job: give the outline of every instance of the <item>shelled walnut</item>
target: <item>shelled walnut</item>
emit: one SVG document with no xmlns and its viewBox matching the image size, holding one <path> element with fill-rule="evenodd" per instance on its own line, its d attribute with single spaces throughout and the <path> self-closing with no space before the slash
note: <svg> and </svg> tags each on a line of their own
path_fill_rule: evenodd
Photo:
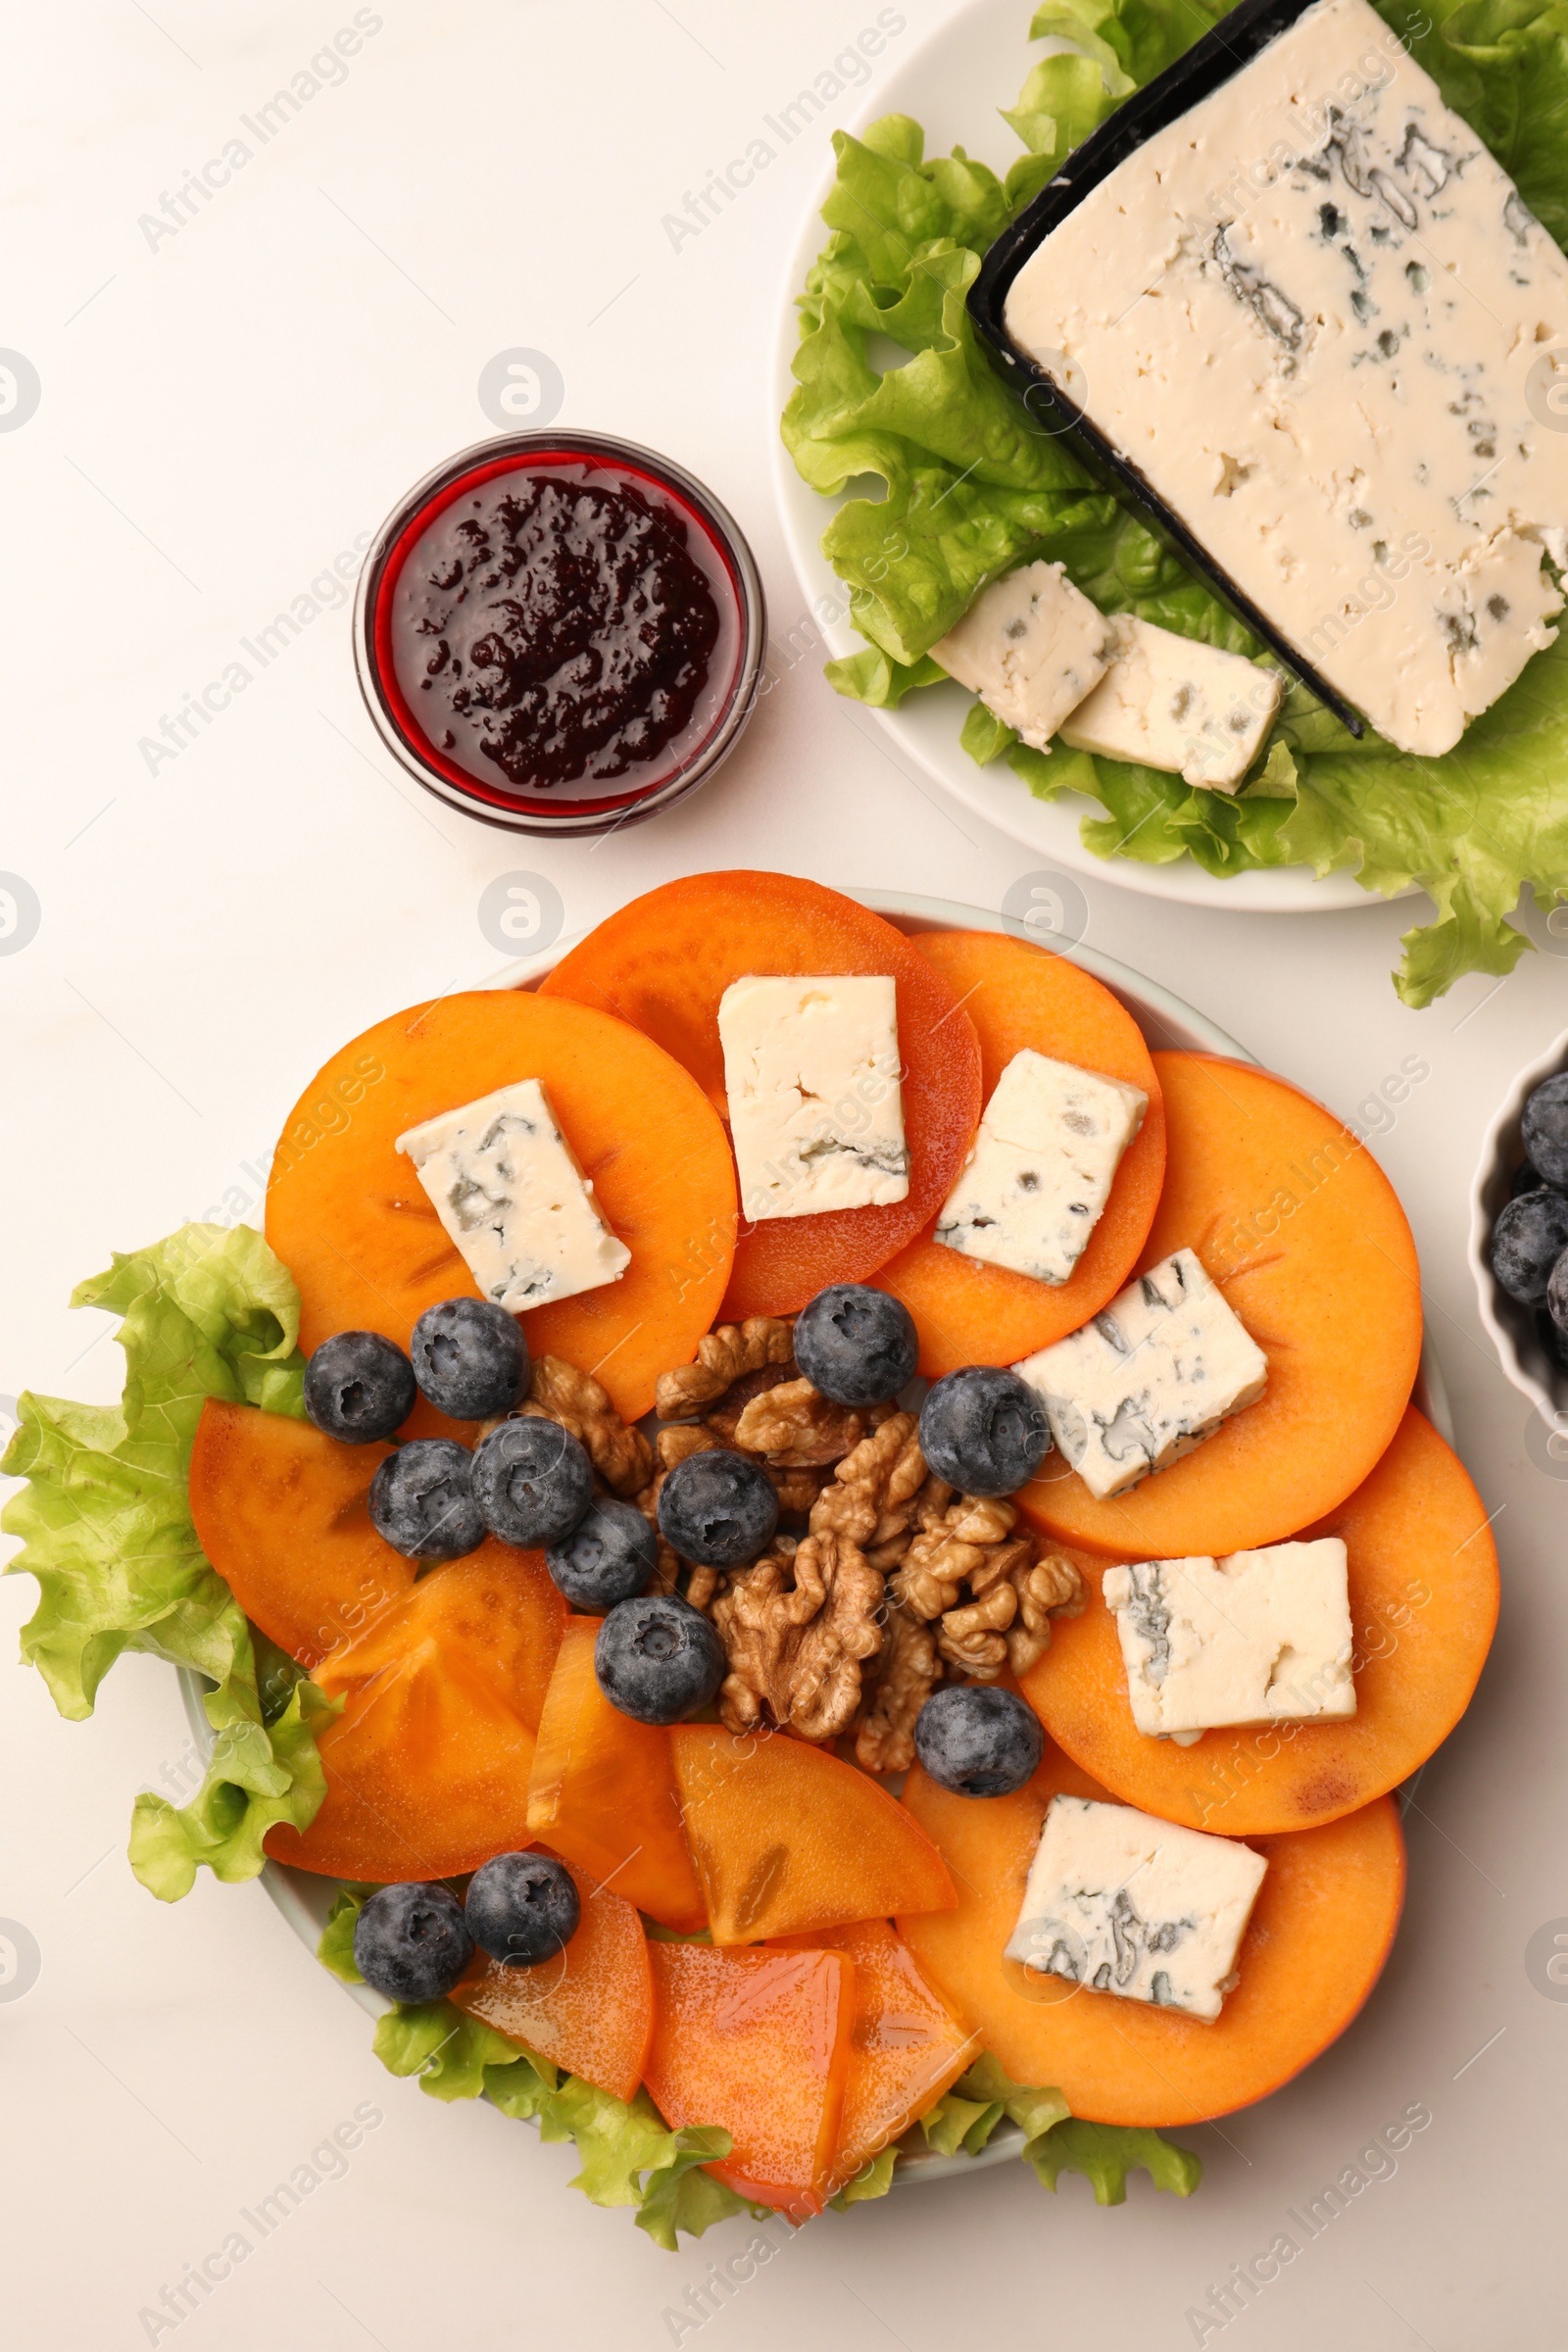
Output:
<svg viewBox="0 0 1568 2352">
<path fill-rule="evenodd" d="M 847 1535 L 867 1551 L 876 1565 L 885 1567 L 902 1557 L 922 1489 L 930 1483 L 919 1446 L 916 1417 L 908 1412 L 894 1411 L 840 1461 L 811 1509 L 811 1532 Z M 944 1501 L 952 1490 L 940 1488 Z"/>
<path fill-rule="evenodd" d="M 837 1404 L 822 1396 L 808 1380 L 796 1377 L 751 1396 L 736 1420 L 733 1435 L 738 1449 L 762 1456 L 769 1466 L 784 1468 L 825 1467 L 841 1461 L 863 1438 L 885 1407 L 862 1411 Z"/>
<path fill-rule="evenodd" d="M 914 1759 L 913 1731 L 917 1715 L 943 1672 L 936 1637 L 931 1630 L 897 1603 L 888 1604 L 880 1652 L 866 1666 L 862 1680 L 862 1708 L 856 1732 L 856 1757 L 863 1769 L 879 1774 L 906 1771 Z"/>
<path fill-rule="evenodd" d="M 749 1568 L 730 1572 L 728 1590 L 713 1600 L 710 1615 L 728 1655 L 729 1673 L 719 1692 L 720 1718 L 733 1733 L 745 1735 L 766 1722 L 815 1742 L 827 1741 L 850 1727 L 860 1702 L 862 1661 L 875 1656 L 884 1640 L 878 1620 L 885 1580 L 848 1538 L 810 1534 L 787 1556 L 775 1550 Z"/>
<path fill-rule="evenodd" d="M 656 1386 L 656 1410 L 662 1420 L 684 1419 L 711 1404 L 744 1376 L 787 1366 L 793 1378 L 793 1319 L 759 1315 L 737 1325 L 721 1325 L 699 1341 L 697 1362 L 662 1373 Z"/>
<path fill-rule="evenodd" d="M 1082 1581 L 1074 1565 L 1054 1551 L 1036 1558 L 1034 1538 L 1016 1532 L 1017 1508 L 1009 1501 L 959 1495 L 939 1510 L 928 1506 L 891 1584 L 896 1600 L 914 1617 L 929 1624 L 941 1620 L 936 1640 L 941 1656 L 954 1670 L 975 1681 L 993 1682 L 1006 1669 L 1018 1676 L 1028 1671 L 1049 1644 L 1051 1616 L 1082 1607 Z M 970 1597 L 959 1601 L 964 1586 Z"/>
</svg>

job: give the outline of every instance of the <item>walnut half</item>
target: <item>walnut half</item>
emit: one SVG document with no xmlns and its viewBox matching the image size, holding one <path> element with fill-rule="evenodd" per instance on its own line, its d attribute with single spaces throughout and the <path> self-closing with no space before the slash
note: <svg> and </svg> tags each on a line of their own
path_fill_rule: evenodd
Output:
<svg viewBox="0 0 1568 2352">
<path fill-rule="evenodd" d="M 662 1420 L 679 1420 L 694 1414 L 722 1396 L 738 1379 L 770 1366 L 793 1366 L 793 1319 L 760 1315 L 737 1325 L 721 1325 L 699 1341 L 697 1362 L 662 1373 L 656 1386 L 656 1410 Z"/>
<path fill-rule="evenodd" d="M 730 1670 L 718 1695 L 721 1719 L 732 1732 L 743 1735 L 767 1722 L 816 1743 L 829 1740 L 849 1727 L 860 1702 L 861 1662 L 876 1655 L 884 1638 L 877 1620 L 885 1582 L 853 1542 L 831 1535 L 808 1535 L 789 1557 L 772 1555 L 730 1575 L 728 1589 L 711 1602 L 711 1619 L 726 1648 Z"/>
<path fill-rule="evenodd" d="M 882 1650 L 866 1667 L 863 1679 L 863 1707 L 856 1732 L 856 1758 L 862 1768 L 878 1774 L 906 1771 L 914 1760 L 913 1730 L 920 1710 L 943 1671 L 933 1631 L 894 1603 L 887 1610 Z"/>
</svg>

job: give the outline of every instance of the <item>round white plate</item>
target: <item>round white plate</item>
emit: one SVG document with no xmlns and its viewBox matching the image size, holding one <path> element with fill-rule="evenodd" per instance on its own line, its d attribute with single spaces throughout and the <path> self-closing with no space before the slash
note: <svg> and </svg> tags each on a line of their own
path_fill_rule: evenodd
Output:
<svg viewBox="0 0 1568 2352">
<path fill-rule="evenodd" d="M 1304 866 L 1212 878 L 1188 856 L 1166 866 L 1097 858 L 1080 842 L 1079 821 L 1086 814 L 1103 818 L 1103 808 L 1076 794 L 1041 803 L 1002 760 L 981 770 L 959 747 L 959 732 L 970 697 L 955 683 L 913 693 L 899 711 L 866 710 L 863 722 L 882 726 L 898 758 L 922 771 L 967 808 L 1055 867 L 1066 867 L 1146 895 L 1240 911 L 1323 912 L 1378 902 L 1350 876 L 1339 872 L 1320 881 Z M 1003 174 L 1023 149 L 998 110 L 1013 104 L 1030 67 L 1049 51 L 1025 38 L 1030 12 L 1024 0 L 968 0 L 888 73 L 855 126 L 890 112 L 906 112 L 925 126 L 927 155 L 947 154 L 956 144 Z M 806 604 L 800 621 L 777 630 L 793 656 L 819 663 L 822 640 L 834 658 L 863 650 L 864 642 L 849 624 L 846 592 L 820 552 L 819 539 L 835 505 L 801 481 L 775 424 L 795 384 L 790 367 L 799 341 L 794 299 L 828 233 L 818 215 L 833 175 L 828 169 L 801 233 L 780 297 L 780 321 L 772 374 L 774 478 L 782 525 Z M 880 494 L 873 480 L 858 488 Z"/>
<path fill-rule="evenodd" d="M 1172 993 L 1097 951 L 1081 946 L 1063 952 L 1106 986 L 1132 1014 L 1152 1048 L 1212 1053 L 1250 1063 L 1257 1060 L 1246 1047 Z M 1010 927 L 996 914 L 957 903 L 927 897 L 859 889 L 846 893 L 908 933 L 961 928 L 1005 933 Z M 302 1942 L 314 1955 L 338 1885 L 323 1877 L 269 1862 L 261 1873 L 262 1885 Z M 1008 2122 L 1000 2127 L 982 2155 L 945 2157 L 921 2149 L 905 2156 L 894 2176 L 897 2183 L 956 2177 L 1015 2156 L 1023 2143 L 1020 2129 Z M 1451 1445 L 1453 1434 L 1446 1394 L 1430 1342 L 1424 1348 L 1414 1401 Z M 494 974 L 483 985 L 501 988 L 535 987 L 576 942 L 568 939 Z M 202 1702 L 207 1684 L 190 1669 L 178 1669 L 185 1711 L 199 1752 L 205 1759 L 215 1739 Z M 392 2004 L 364 1984 L 343 1987 L 371 2018 L 380 2016 Z"/>
</svg>

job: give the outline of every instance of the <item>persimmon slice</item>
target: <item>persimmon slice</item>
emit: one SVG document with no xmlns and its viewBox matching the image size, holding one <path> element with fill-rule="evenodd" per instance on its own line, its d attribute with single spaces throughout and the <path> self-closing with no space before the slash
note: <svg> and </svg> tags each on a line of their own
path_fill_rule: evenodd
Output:
<svg viewBox="0 0 1568 2352">
<path fill-rule="evenodd" d="M 737 1738 L 718 1725 L 691 1724 L 673 1727 L 670 1740 L 685 1833 L 706 1897 L 713 1943 L 736 1944 L 864 1919 L 949 1906 L 956 1899 L 946 1865 L 912 1817 L 864 1774 L 814 1746 L 785 1736 Z"/>
<path fill-rule="evenodd" d="M 538 1078 L 631 1263 L 617 1281 L 534 1310 L 521 1318 L 531 1350 L 558 1354 L 601 1380 L 627 1420 L 651 1409 L 658 1372 L 689 1359 L 711 1323 L 729 1274 L 736 1205 L 733 1163 L 722 1124 L 690 1076 L 639 1029 L 583 1005 L 519 990 L 462 993 L 389 1017 L 343 1048 L 314 1079 L 285 1122 L 269 1184 L 266 1236 L 300 1285 L 304 1348 L 344 1328 L 375 1329 L 406 1348 L 416 1317 L 441 1298 L 475 1295 L 475 1285 L 395 1140 L 409 1128 L 524 1077 Z M 410 1435 L 450 1428 L 422 1404 L 408 1424 Z"/>
<path fill-rule="evenodd" d="M 1467 1706 L 1491 1643 L 1498 1607 L 1498 1564 L 1483 1502 L 1456 1456 L 1413 1407 L 1364 1485 L 1302 1537 L 1338 1536 L 1347 1542 L 1357 1708 L 1351 1719 L 1206 1732 L 1190 1747 L 1143 1736 L 1134 1728 L 1115 1621 L 1099 1594 L 1106 1564 L 1082 1551 L 1075 1555 L 1089 1592 L 1084 1615 L 1056 1623 L 1051 1647 L 1023 1679 L 1023 1690 L 1057 1745 L 1124 1801 L 1187 1826 L 1240 1837 L 1300 1829 L 1352 1812 L 1398 1785 L 1438 1747 Z"/>
<path fill-rule="evenodd" d="M 539 1556 L 490 1540 L 473 1554 L 436 1567 L 316 1669 L 316 1682 L 346 1704 L 318 1741 L 328 1787 L 321 1808 L 304 1833 L 279 1824 L 267 1834 L 267 1850 L 273 1859 L 326 1875 L 381 1883 L 430 1880 L 468 1871 L 497 1853 L 530 1845 L 526 1798 L 538 1722 L 565 1609 Z"/>
<path fill-rule="evenodd" d="M 909 1193 L 903 1202 L 772 1220 L 742 1228 L 722 1310 L 726 1318 L 795 1311 L 831 1282 L 865 1280 L 891 1259 L 934 1215 L 946 1197 L 979 1121 L 980 1065 L 973 1029 L 945 979 L 893 925 L 837 893 L 794 875 L 740 870 L 686 877 L 652 891 L 603 921 L 542 983 L 541 995 L 597 1006 L 643 1030 L 689 1071 L 721 1116 L 726 1106 L 723 1057 L 717 1027 L 718 1001 L 731 982 L 746 975 L 886 974 L 896 979 L 906 1135 L 910 1154 Z"/>
<path fill-rule="evenodd" d="M 943 1850 L 961 1891 L 957 1910 L 898 1921 L 921 1968 L 977 2028 L 987 2047 L 1015 2082 L 1058 2087 L 1077 2118 L 1148 2128 L 1192 2125 L 1227 2114 L 1281 2087 L 1343 2034 L 1366 2000 L 1385 1963 L 1399 1919 L 1405 1876 L 1404 1846 L 1396 1804 L 1388 1797 L 1318 1828 L 1246 1840 L 1269 1865 L 1238 1956 L 1239 1983 L 1212 2023 L 1028 1972 L 1003 1954 L 1017 1920 L 1046 1807 L 1057 1791 L 1102 1799 L 1108 1792 L 1051 1745 L 1031 1784 L 1011 1796 L 975 1800 L 945 1792 L 915 1767 L 903 1800 Z"/>
<path fill-rule="evenodd" d="M 532 1832 L 567 1860 L 591 1872 L 630 1902 L 667 1927 L 687 1933 L 707 1923 L 703 1897 L 683 1834 L 667 1731 L 635 1721 L 612 1707 L 600 1690 L 594 1671 L 594 1647 L 603 1620 L 572 1617 L 566 1623 L 545 1699 L 528 1791 L 527 1819 Z"/>
<path fill-rule="evenodd" d="M 509 1967 L 480 1952 L 450 1997 L 457 2006 L 542 2057 L 616 2098 L 630 2101 L 641 2082 L 654 2022 L 653 1981 L 646 1938 L 635 1907 L 563 1856 L 576 1886 L 582 1906 L 577 1932 L 557 1958 L 530 1968 Z"/>
<path fill-rule="evenodd" d="M 956 931 L 920 935 L 912 944 L 947 981 L 974 1026 L 982 1054 L 982 1099 L 988 1102 L 1005 1066 L 1025 1049 L 1137 1085 L 1151 1098 L 1142 1128 L 1122 1159 L 1104 1209 L 1069 1281 L 1055 1288 L 937 1244 L 929 1226 L 876 1280 L 908 1307 L 920 1336 L 920 1370 L 931 1378 L 973 1363 L 1009 1364 L 1083 1326 L 1125 1283 L 1145 1243 L 1158 1203 L 1165 1163 L 1165 1133 L 1160 1089 L 1150 1053 L 1134 1019 L 1103 985 L 1060 956 L 1004 935 Z"/>
<path fill-rule="evenodd" d="M 1403 1417 L 1417 1369 L 1423 1328 L 1419 1273 L 1410 1228 L 1392 1187 L 1367 1151 L 1332 1113 L 1279 1078 L 1248 1065 L 1208 1055 L 1159 1051 L 1153 1057 L 1164 1097 L 1168 1159 L 1160 1203 L 1139 1265 L 1146 1269 L 1184 1246 L 1194 1250 L 1268 1360 L 1267 1391 L 1184 1458 L 1119 1497 L 1098 1501 L 1056 1451 L 1018 1499 L 1031 1523 L 1058 1540 L 1124 1560 L 1224 1553 L 1278 1542 L 1338 1506 L 1369 1475 Z"/>
<path fill-rule="evenodd" d="M 649 1948 L 655 1986 L 655 2019 L 645 2077 L 650 2095 L 668 2126 L 718 2126 L 733 2136 L 731 2155 L 704 2168 L 744 2196 L 805 2217 L 821 2211 L 831 2178 L 844 2089 L 850 2064 L 854 2011 L 854 1962 L 841 1952 L 723 1950 L 693 1943 L 653 1943 Z"/>
<path fill-rule="evenodd" d="M 924 2114 L 978 2055 L 981 2042 L 920 1972 L 912 1953 L 888 1921 L 867 1921 L 817 1932 L 815 1936 L 777 1939 L 774 1949 L 830 1949 L 846 1953 L 855 1963 L 855 2005 L 851 2052 L 832 2176 L 835 2187 L 852 2180 L 872 2158 Z"/>
<path fill-rule="evenodd" d="M 250 1620 L 300 1663 L 313 1667 L 331 1650 L 354 1639 L 415 1583 L 415 1566 L 384 1542 L 368 1520 L 368 1499 L 370 1479 L 390 1448 L 377 1445 L 351 1446 L 330 1440 L 307 1421 L 211 1398 L 204 1406 L 192 1452 L 189 1477 L 191 1511 L 204 1551 Z"/>
</svg>

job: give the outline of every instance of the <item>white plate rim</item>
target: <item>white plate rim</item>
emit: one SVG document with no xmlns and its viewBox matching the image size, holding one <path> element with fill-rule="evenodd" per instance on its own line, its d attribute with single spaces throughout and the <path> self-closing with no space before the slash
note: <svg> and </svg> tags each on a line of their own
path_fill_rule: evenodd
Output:
<svg viewBox="0 0 1568 2352">
<path fill-rule="evenodd" d="M 1017 843 L 1070 870 L 1145 896 L 1239 912 L 1287 914 L 1341 911 L 1383 904 L 1382 897 L 1343 870 L 1318 878 L 1305 866 L 1247 871 L 1225 879 L 1207 874 L 1189 855 L 1163 866 L 1097 857 L 1078 838 L 1079 817 L 1104 811 L 1077 795 L 1055 803 L 1039 803 L 1003 762 L 981 770 L 957 747 L 957 722 L 952 728 L 952 760 L 933 757 L 911 712 L 858 706 L 882 731 L 903 761 L 909 761 L 960 807 Z M 768 392 L 770 459 L 780 525 L 809 618 L 832 656 L 843 657 L 865 649 L 846 617 L 824 620 L 821 609 L 842 604 L 843 588 L 820 553 L 818 539 L 834 504 L 802 481 L 783 444 L 778 421 L 794 384 L 791 364 L 798 344 L 795 298 L 827 234 L 819 211 L 834 178 L 829 169 L 817 183 L 791 255 L 780 300 Z M 941 54 L 971 36 L 975 19 L 1017 21 L 1020 0 L 966 0 L 901 58 L 847 126 L 857 134 L 883 113 L 905 111 L 924 120 L 918 84 L 939 71 Z M 962 689 L 938 687 L 910 700 L 930 710 L 942 701 L 959 711 Z M 996 106 L 1011 103 L 1013 92 L 1002 91 Z M 1410 885 L 1396 896 L 1418 895 Z"/>
<path fill-rule="evenodd" d="M 1102 981 L 1119 1000 L 1158 1047 L 1208 1053 L 1260 1067 L 1252 1053 L 1195 1006 L 1112 957 L 1081 944 L 1058 952 Z M 847 887 L 843 893 L 910 933 L 966 928 L 1017 937 L 1016 927 L 991 911 L 924 894 Z M 314 1958 L 339 1882 L 268 1860 L 259 1877 L 267 1894 Z M 1016 2157 L 1024 2144 L 1020 2127 L 1005 2121 L 978 2156 L 915 2151 L 903 2159 L 895 2174 L 895 2185 L 956 2178 Z M 1450 1446 L 1454 1429 L 1446 1386 L 1430 1337 L 1425 1335 L 1414 1401 Z M 477 985 L 486 988 L 509 989 L 533 987 L 577 944 L 575 935 L 507 965 Z M 185 1714 L 199 1754 L 205 1762 L 216 1739 L 203 1705 L 204 1680 L 188 1667 L 176 1668 Z M 377 2019 L 393 2005 L 368 1985 L 343 1984 L 343 1989 L 367 2015 Z"/>
</svg>

